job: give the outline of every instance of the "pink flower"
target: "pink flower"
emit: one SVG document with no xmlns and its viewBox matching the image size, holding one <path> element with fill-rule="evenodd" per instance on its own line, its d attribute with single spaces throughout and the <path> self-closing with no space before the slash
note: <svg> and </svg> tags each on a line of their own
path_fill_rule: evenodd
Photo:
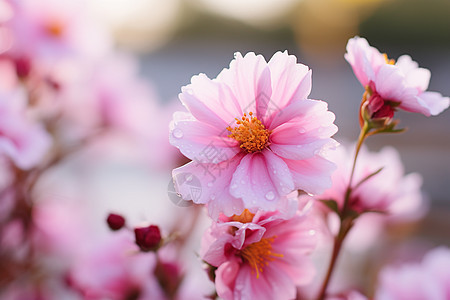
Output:
<svg viewBox="0 0 450 300">
<path fill-rule="evenodd" d="M 36 0 L 19 0 L 11 4 L 14 11 L 14 15 L 6 24 L 13 34 L 14 38 L 10 52 L 18 55 L 32 58 L 43 59 L 53 63 L 59 59 L 65 57 L 80 55 L 92 57 L 101 57 L 111 46 L 111 42 L 108 35 L 100 29 L 98 24 L 88 17 L 87 1 L 66 1 L 62 4 L 60 1 L 50 0 L 34 1 Z"/>
<path fill-rule="evenodd" d="M 203 74 L 192 77 L 190 84 L 182 88 L 182 93 L 178 96 L 190 113 L 175 113 L 170 130 L 170 142 L 193 162 L 172 171 L 176 188 L 185 200 L 191 199 L 196 203 L 208 204 L 210 214 L 215 218 L 222 212 L 228 216 L 241 213 L 245 207 L 255 212 L 259 208 L 265 210 L 276 210 L 281 201 L 282 197 L 294 190 L 301 189 L 314 194 L 319 193 L 331 185 L 330 176 L 334 168 L 333 164 L 323 157 L 323 150 L 335 142 L 330 137 L 338 130 L 334 123 L 334 114 L 328 111 L 326 102 L 307 99 L 311 89 L 311 72 L 307 66 L 296 63 L 296 57 L 278 51 L 267 63 L 262 56 L 251 52 L 242 57 L 240 53 L 236 54 L 228 69 L 224 69 L 213 81 Z M 192 195 L 189 185 L 184 185 L 182 174 L 193 174 L 204 186 L 200 187 L 201 193 Z"/>
<path fill-rule="evenodd" d="M 420 300 L 424 299 L 435 300 L 443 300 L 450 299 L 450 250 L 445 247 L 440 247 L 432 250 L 426 254 L 421 263 L 412 263 L 403 265 L 399 267 L 387 267 L 382 270 L 379 277 L 379 285 L 374 300 Z"/>
<path fill-rule="evenodd" d="M 48 151 L 52 142 L 51 137 L 43 127 L 38 123 L 33 122 L 26 117 L 24 109 L 20 105 L 24 103 L 23 95 L 18 91 L 15 93 L 7 94 L 0 94 L 0 155 L 4 155 L 13 161 L 20 169 L 29 169 L 39 164 Z"/>
<path fill-rule="evenodd" d="M 121 231 L 116 233 L 101 241 L 84 253 L 80 255 L 78 259 L 74 264 L 69 277 L 69 282 L 71 286 L 82 294 L 84 299 L 165 299 L 164 293 L 160 287 L 154 274 L 156 266 L 156 254 L 152 253 L 139 253 L 137 246 L 132 242 L 132 238 L 127 231 Z"/>
<path fill-rule="evenodd" d="M 258 212 L 254 215 L 247 209 L 240 216 L 222 217 L 219 222 L 214 224 L 203 236 L 201 254 L 202 259 L 210 265 L 215 268 L 215 282 L 218 295 L 224 299 L 294 299 L 296 295 L 296 285 L 305 284 L 312 280 L 315 273 L 312 263 L 307 255 L 314 249 L 316 242 L 314 222 L 299 214 L 289 219 L 283 219 L 276 213 Z"/>
<path fill-rule="evenodd" d="M 382 54 L 375 48 L 370 46 L 365 38 L 355 37 L 348 41 L 345 58 L 351 65 L 356 76 L 367 91 L 368 110 L 371 118 L 392 118 L 396 109 L 399 108 L 411 112 L 421 113 L 427 116 L 439 114 L 449 106 L 449 99 L 436 92 L 425 91 L 427 90 L 431 74 L 429 70 L 423 68 L 419 68 L 417 62 L 413 61 L 410 56 L 406 55 L 400 56 L 396 63 L 393 59 L 388 59 L 386 54 Z"/>
<path fill-rule="evenodd" d="M 386 147 L 377 153 L 372 153 L 363 147 L 360 152 L 358 158 L 353 179 L 353 189 L 349 204 L 354 211 L 361 212 L 374 210 L 379 211 L 388 212 L 395 215 L 407 216 L 411 214 L 420 212 L 420 209 L 424 207 L 423 197 L 420 190 L 422 180 L 419 174 L 415 173 L 404 175 L 404 170 L 398 152 L 394 149 L 390 147 Z M 344 202 L 345 191 L 348 183 L 354 156 L 352 152 L 348 152 L 342 145 L 329 156 L 338 165 L 338 169 L 332 176 L 333 186 L 321 195 L 316 197 L 319 199 L 332 199 L 336 201 L 341 208 Z M 382 168 L 380 172 L 360 184 L 359 183 L 368 176 L 380 169 Z"/>
</svg>

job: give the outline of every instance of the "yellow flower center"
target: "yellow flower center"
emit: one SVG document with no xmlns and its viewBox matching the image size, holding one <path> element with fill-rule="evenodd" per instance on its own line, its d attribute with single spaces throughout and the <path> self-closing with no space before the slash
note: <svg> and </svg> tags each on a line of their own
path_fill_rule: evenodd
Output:
<svg viewBox="0 0 450 300">
<path fill-rule="evenodd" d="M 245 260 L 256 273 L 256 278 L 259 278 L 260 274 L 264 272 L 264 267 L 268 265 L 269 262 L 274 260 L 278 257 L 282 257 L 284 255 L 272 252 L 272 244 L 276 237 L 277 236 L 273 236 L 269 238 L 264 238 L 257 242 L 249 245 L 242 250 L 240 252 L 241 257 Z"/>
<path fill-rule="evenodd" d="M 383 56 L 387 64 L 393 65 L 395 64 L 395 60 L 393 59 L 389 59 L 386 53 L 383 53 Z"/>
<path fill-rule="evenodd" d="M 232 221 L 236 221 L 242 223 L 248 223 L 252 221 L 254 216 L 253 212 L 252 214 L 248 209 L 245 209 L 242 213 L 241 215 L 233 215 L 231 218 Z"/>
<path fill-rule="evenodd" d="M 236 118 L 236 122 L 237 126 L 233 128 L 227 126 L 227 130 L 230 131 L 229 137 L 234 139 L 240 143 L 240 147 L 249 153 L 259 152 L 265 148 L 269 143 L 269 139 L 270 131 L 267 130 L 260 120 L 256 117 L 254 117 L 252 112 L 250 112 L 248 118 L 246 112 L 241 119 Z"/>
</svg>

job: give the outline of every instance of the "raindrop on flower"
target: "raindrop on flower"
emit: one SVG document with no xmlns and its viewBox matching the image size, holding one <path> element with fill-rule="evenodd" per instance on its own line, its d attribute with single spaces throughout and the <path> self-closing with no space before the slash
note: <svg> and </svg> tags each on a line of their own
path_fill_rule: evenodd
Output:
<svg viewBox="0 0 450 300">
<path fill-rule="evenodd" d="M 270 191 L 267 193 L 266 192 L 265 198 L 268 200 L 272 200 L 276 197 L 275 196 L 274 192 Z"/>
<path fill-rule="evenodd" d="M 188 182 L 192 181 L 193 177 L 192 174 L 188 174 L 187 176 L 186 174 L 185 180 L 186 178 L 186 182 Z"/>
<path fill-rule="evenodd" d="M 181 129 L 177 128 L 175 128 L 172 133 L 172 134 L 175 138 L 179 139 L 183 137 L 183 133 Z"/>
</svg>

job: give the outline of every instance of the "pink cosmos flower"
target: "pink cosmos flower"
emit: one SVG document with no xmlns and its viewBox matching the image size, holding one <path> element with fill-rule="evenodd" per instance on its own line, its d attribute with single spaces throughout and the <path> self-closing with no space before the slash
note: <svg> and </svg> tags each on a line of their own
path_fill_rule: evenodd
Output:
<svg viewBox="0 0 450 300">
<path fill-rule="evenodd" d="M 352 183 L 353 183 L 353 189 L 349 204 L 353 210 L 358 212 L 371 211 L 381 211 L 400 216 L 408 216 L 412 214 L 420 213 L 420 209 L 424 207 L 424 200 L 420 188 L 422 180 L 419 174 L 412 173 L 405 176 L 403 167 L 398 152 L 394 149 L 390 147 L 386 147 L 377 153 L 369 152 L 364 146 L 359 154 Z M 338 169 L 332 176 L 333 185 L 321 195 L 316 197 L 319 199 L 333 199 L 337 202 L 339 207 L 343 207 L 345 192 L 348 183 L 354 156 L 352 152 L 346 150 L 344 146 L 340 146 L 330 154 L 330 158 L 338 165 Z M 383 168 L 380 172 L 360 184 L 359 183 L 368 176 L 380 169 Z"/>
<path fill-rule="evenodd" d="M 379 277 L 379 286 L 376 292 L 375 300 L 440 300 L 450 299 L 450 249 L 444 247 L 440 247 L 432 250 L 426 254 L 421 263 L 412 263 L 403 265 L 399 267 L 387 267 L 382 270 Z"/>
<path fill-rule="evenodd" d="M 314 249 L 316 242 L 314 223 L 304 215 L 298 214 L 289 219 L 283 219 L 275 212 L 258 212 L 254 215 L 247 209 L 240 216 L 223 217 L 204 234 L 200 254 L 203 260 L 215 268 L 215 282 L 218 295 L 225 300 L 230 299 L 294 299 L 296 295 L 296 285 L 306 284 L 314 278 L 315 271 L 311 261 L 307 255 Z"/>
<path fill-rule="evenodd" d="M 370 46 L 365 38 L 355 37 L 348 41 L 345 58 L 351 65 L 356 76 L 368 93 L 367 97 L 369 114 L 371 118 L 392 118 L 396 109 L 399 108 L 411 112 L 421 113 L 427 116 L 439 114 L 449 106 L 449 99 L 436 92 L 425 91 L 427 90 L 431 74 L 429 69 L 419 68 L 417 62 L 413 61 L 410 56 L 406 55 L 400 56 L 396 63 L 393 59 L 388 59 L 386 54 L 382 54 L 375 48 Z"/>
<path fill-rule="evenodd" d="M 20 169 L 29 169 L 37 165 L 44 157 L 51 145 L 52 140 L 50 134 L 38 123 L 33 122 L 26 117 L 24 109 L 20 105 L 24 103 L 23 95 L 18 91 L 14 93 L 8 94 L 0 94 L 0 155 L 4 155 L 13 161 Z"/>
<path fill-rule="evenodd" d="M 228 216 L 239 214 L 246 208 L 255 211 L 259 208 L 265 210 L 276 210 L 283 196 L 298 188 L 314 194 L 320 193 L 331 185 L 330 176 L 335 166 L 323 156 L 323 151 L 335 141 L 330 138 L 338 129 L 334 124 L 334 114 L 328 111 L 326 102 L 307 99 L 311 89 L 311 72 L 307 66 L 296 63 L 296 58 L 284 52 L 277 52 L 267 63 L 262 56 L 251 52 L 243 56 L 238 52 L 228 68 L 223 70 L 213 81 L 203 74 L 192 77 L 190 84 L 182 88 L 182 93 L 178 96 L 189 112 L 185 113 L 175 113 L 170 128 L 170 142 L 193 162 L 172 171 L 177 191 L 187 200 L 191 199 L 196 203 L 208 204 L 210 215 L 216 218 L 221 212 Z M 205 185 L 200 187 L 201 193 L 192 194 L 191 186 L 185 183 L 184 173 L 189 178 L 195 178 Z"/>
</svg>

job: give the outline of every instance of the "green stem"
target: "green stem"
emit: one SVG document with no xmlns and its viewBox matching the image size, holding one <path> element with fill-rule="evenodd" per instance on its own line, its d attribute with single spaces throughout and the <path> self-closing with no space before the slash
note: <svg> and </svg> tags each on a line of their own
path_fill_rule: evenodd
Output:
<svg viewBox="0 0 450 300">
<path fill-rule="evenodd" d="M 319 293 L 318 300 L 325 300 L 326 291 L 337 262 L 337 259 L 340 253 L 345 238 L 353 225 L 353 218 L 349 218 L 343 221 L 342 221 L 338 235 L 335 237 L 334 241 L 333 250 L 331 258 L 330 263 L 326 276 Z"/>
<path fill-rule="evenodd" d="M 335 238 L 333 248 L 332 254 L 329 266 L 326 275 L 325 279 L 320 290 L 319 295 L 317 299 L 321 300 L 325 299 L 326 291 L 334 269 L 344 241 L 348 233 L 353 226 L 353 222 L 355 217 L 348 214 L 349 204 L 352 191 L 352 183 L 354 175 L 357 159 L 358 156 L 363 143 L 367 136 L 371 128 L 367 122 L 365 122 L 360 132 L 355 151 L 355 154 L 352 167 L 348 185 L 345 194 L 344 198 L 344 202 L 340 216 L 340 227 L 339 232 Z"/>
</svg>

